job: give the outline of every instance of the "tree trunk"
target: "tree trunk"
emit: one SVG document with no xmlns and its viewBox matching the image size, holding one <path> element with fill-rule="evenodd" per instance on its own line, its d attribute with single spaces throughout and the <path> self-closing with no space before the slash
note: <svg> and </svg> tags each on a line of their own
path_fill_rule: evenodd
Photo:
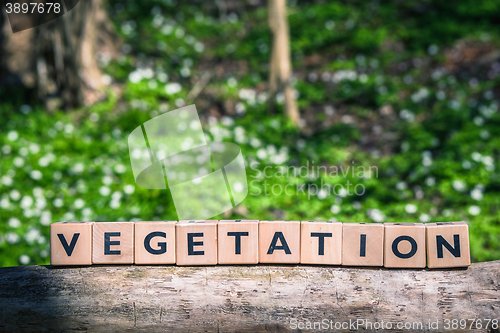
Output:
<svg viewBox="0 0 500 333">
<path fill-rule="evenodd" d="M 291 75 L 292 71 L 290 51 L 290 43 L 288 22 L 286 8 L 286 0 L 268 0 L 269 23 L 273 36 L 272 50 L 271 54 L 269 87 L 270 92 L 269 105 L 271 113 L 274 109 L 275 105 L 275 96 L 280 90 L 284 94 L 285 110 L 287 115 L 295 126 L 299 124 L 300 117 L 291 82 Z"/>
<path fill-rule="evenodd" d="M 394 331 L 475 332 L 500 332 L 492 320 L 486 327 L 488 319 L 500 320 L 500 261 L 474 264 L 467 269 L 433 270 L 299 266 L 278 266 L 272 265 L 191 267 L 169 266 L 95 266 L 76 268 L 56 268 L 48 266 L 33 266 L 0 268 L 0 331 L 71 331 L 112 332 L 136 331 L 179 332 L 279 332 L 297 331 L 298 322 L 326 322 L 334 327 L 326 331 L 357 331 L 350 325 L 342 324 L 353 322 L 375 325 L 384 325 L 382 330 L 359 325 L 356 330 L 387 332 L 389 323 Z M 452 319 L 468 320 L 466 327 L 452 326 Z M 411 329 L 397 329 L 397 323 L 412 325 Z M 439 324 L 432 329 L 429 322 Z"/>
<path fill-rule="evenodd" d="M 6 15 L 2 10 L 3 22 L 0 34 L 0 85 L 5 86 L 19 85 L 28 88 L 35 89 L 38 97 L 49 110 L 59 108 L 69 109 L 84 105 L 90 105 L 103 97 L 103 89 L 102 74 L 97 62 L 97 54 L 109 56 L 114 56 L 119 43 L 103 7 L 103 0 L 86 0 L 80 2 L 71 10 L 62 16 L 42 25 L 23 31 L 13 33 Z"/>
</svg>

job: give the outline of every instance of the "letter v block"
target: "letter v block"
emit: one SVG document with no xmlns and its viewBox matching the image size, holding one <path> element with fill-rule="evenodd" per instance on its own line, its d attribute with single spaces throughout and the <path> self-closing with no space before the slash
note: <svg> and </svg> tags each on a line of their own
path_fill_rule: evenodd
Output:
<svg viewBox="0 0 500 333">
<path fill-rule="evenodd" d="M 150 222 L 135 222 L 135 233 L 134 240 L 135 244 L 134 249 L 135 252 L 134 259 L 135 264 L 175 264 L 176 260 L 175 248 L 175 227 L 176 221 L 166 221 L 164 222 L 156 221 Z"/>
<path fill-rule="evenodd" d="M 470 259 L 469 238 L 468 225 L 464 222 L 443 222 L 439 223 L 426 223 L 427 265 L 430 268 L 465 267 L 470 265 Z"/>
<path fill-rule="evenodd" d="M 94 264 L 134 264 L 134 223 L 130 222 L 100 222 L 94 224 L 93 231 L 93 243 L 92 260 Z"/>
<path fill-rule="evenodd" d="M 93 222 L 58 222 L 50 225 L 50 241 L 51 265 L 92 265 L 92 230 Z"/>
<path fill-rule="evenodd" d="M 218 264 L 258 264 L 258 232 L 259 224 L 257 220 L 220 220 L 218 226 Z"/>
<path fill-rule="evenodd" d="M 300 221 L 261 221 L 259 224 L 259 263 L 300 263 Z"/>
<path fill-rule="evenodd" d="M 342 261 L 342 223 L 338 222 L 329 222 L 301 221 L 301 264 L 308 264 L 340 265 Z"/>
<path fill-rule="evenodd" d="M 217 265 L 217 220 L 184 220 L 176 223 L 176 257 L 177 265 Z"/>
<path fill-rule="evenodd" d="M 384 226 L 385 230 L 384 253 L 384 267 L 393 268 L 425 268 L 426 264 L 426 260 L 425 256 L 426 252 L 425 245 L 425 226 L 421 223 L 385 223 Z"/>
</svg>

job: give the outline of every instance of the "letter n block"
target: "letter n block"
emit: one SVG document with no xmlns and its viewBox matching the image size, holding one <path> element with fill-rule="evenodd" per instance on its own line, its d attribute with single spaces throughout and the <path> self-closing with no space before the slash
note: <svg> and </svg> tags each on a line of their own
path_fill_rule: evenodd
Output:
<svg viewBox="0 0 500 333">
<path fill-rule="evenodd" d="M 304 264 L 340 265 L 342 261 L 342 223 L 338 222 L 329 222 L 301 221 L 301 243 L 300 247 L 301 255 L 300 263 Z"/>
<path fill-rule="evenodd" d="M 93 222 L 58 222 L 50 225 L 50 241 L 51 265 L 92 265 L 92 230 Z"/>
<path fill-rule="evenodd" d="M 218 226 L 218 264 L 258 264 L 258 233 L 259 225 L 258 220 L 220 220 Z"/>
<path fill-rule="evenodd" d="M 259 263 L 300 263 L 300 221 L 261 221 L 259 224 Z"/>
<path fill-rule="evenodd" d="M 176 221 L 167 221 L 163 222 L 159 221 L 153 221 L 149 222 L 135 222 L 134 251 L 135 254 L 134 259 L 135 264 L 175 264 L 176 260 L 175 245 L 175 229 Z"/>
<path fill-rule="evenodd" d="M 92 260 L 94 264 L 134 264 L 134 223 L 130 222 L 100 222 L 93 225 L 93 243 Z"/>
<path fill-rule="evenodd" d="M 421 223 L 385 223 L 384 262 L 384 267 L 397 268 L 425 268 L 426 264 L 425 251 L 425 226 Z"/>
<path fill-rule="evenodd" d="M 177 265 L 217 265 L 217 220 L 193 220 L 191 221 L 185 220 L 183 221 L 179 221 L 176 225 L 176 261 Z"/>
<path fill-rule="evenodd" d="M 384 224 L 368 223 L 343 223 L 343 249 L 342 264 L 348 266 L 384 266 Z"/>
<path fill-rule="evenodd" d="M 427 265 L 430 268 L 465 267 L 470 265 L 470 259 L 469 236 L 468 225 L 464 222 L 443 222 L 439 223 L 426 223 Z"/>
</svg>

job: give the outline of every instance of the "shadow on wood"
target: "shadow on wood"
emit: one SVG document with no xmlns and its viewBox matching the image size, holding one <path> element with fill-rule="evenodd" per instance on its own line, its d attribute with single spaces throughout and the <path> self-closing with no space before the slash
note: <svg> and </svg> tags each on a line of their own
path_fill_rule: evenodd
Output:
<svg viewBox="0 0 500 333">
<path fill-rule="evenodd" d="M 325 319 L 334 323 L 364 319 L 374 323 L 421 322 L 426 331 L 429 320 L 439 322 L 439 331 L 443 331 L 444 319 L 500 319 L 500 261 L 474 264 L 467 269 L 431 270 L 426 269 L 406 270 L 402 269 L 296 266 L 280 265 L 190 267 L 168 266 L 100 266 L 69 268 L 55 268 L 48 266 L 33 266 L 0 268 L 0 331 L 61 331 L 88 330 L 93 332 L 152 331 L 185 332 L 283 332 L 292 330 L 291 320 L 317 322 Z M 474 332 L 481 332 L 473 327 Z"/>
</svg>

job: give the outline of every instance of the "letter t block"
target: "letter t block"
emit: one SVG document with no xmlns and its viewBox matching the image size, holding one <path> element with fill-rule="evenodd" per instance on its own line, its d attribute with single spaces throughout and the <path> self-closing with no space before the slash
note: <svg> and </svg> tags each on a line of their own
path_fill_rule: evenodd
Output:
<svg viewBox="0 0 500 333">
<path fill-rule="evenodd" d="M 439 223 L 426 223 L 427 265 L 430 268 L 465 267 L 470 265 L 470 259 L 469 238 L 468 225 L 464 222 L 443 222 Z"/>
<path fill-rule="evenodd" d="M 92 265 L 92 230 L 93 222 L 58 222 L 50 225 L 50 241 L 51 265 Z"/>
<path fill-rule="evenodd" d="M 338 222 L 329 222 L 301 221 L 301 264 L 308 264 L 340 265 L 342 261 L 342 223 Z"/>
<path fill-rule="evenodd" d="M 257 220 L 220 220 L 218 226 L 218 264 L 258 264 L 258 232 L 259 224 Z"/>
<path fill-rule="evenodd" d="M 217 265 L 217 220 L 184 220 L 178 222 L 176 225 L 176 257 L 177 265 Z"/>
</svg>

